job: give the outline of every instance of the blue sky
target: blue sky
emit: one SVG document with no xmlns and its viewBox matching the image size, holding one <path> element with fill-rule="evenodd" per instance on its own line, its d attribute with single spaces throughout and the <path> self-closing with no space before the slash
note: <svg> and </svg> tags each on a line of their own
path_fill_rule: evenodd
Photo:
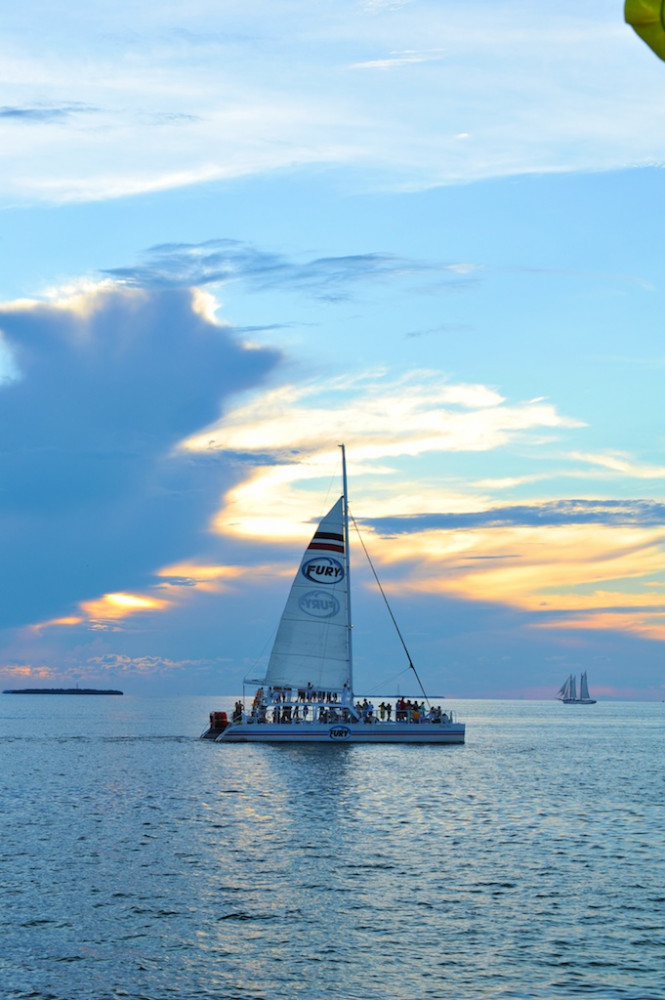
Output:
<svg viewBox="0 0 665 1000">
<path fill-rule="evenodd" d="M 235 693 L 265 656 L 302 547 L 339 490 L 339 441 L 347 442 L 352 507 L 421 676 L 431 692 L 461 697 L 552 697 L 568 673 L 585 670 L 600 697 L 663 698 L 665 475 L 662 427 L 665 66 L 623 22 L 622 3 L 606 0 L 551 5 L 407 0 L 300 2 L 88 3 L 84 10 L 29 0 L 4 16 L 0 52 L 5 73 L 0 108 L 0 447 L 3 457 L 0 521 L 4 572 L 0 619 L 1 686 L 84 683 L 120 686 L 129 693 Z M 360 560 L 356 572 L 354 648 L 358 689 L 405 684 L 402 655 Z"/>
</svg>

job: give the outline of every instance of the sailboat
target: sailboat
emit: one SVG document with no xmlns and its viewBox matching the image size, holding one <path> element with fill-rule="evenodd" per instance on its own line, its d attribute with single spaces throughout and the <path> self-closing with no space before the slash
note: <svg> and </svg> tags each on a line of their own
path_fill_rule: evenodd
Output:
<svg viewBox="0 0 665 1000">
<path fill-rule="evenodd" d="M 420 684 L 424 701 L 400 699 L 375 707 L 372 701 L 354 702 L 349 544 L 349 520 L 345 448 L 342 444 L 342 494 L 319 524 L 302 558 L 290 590 L 268 662 L 265 677 L 260 679 L 249 709 L 239 700 L 230 720 L 225 712 L 210 712 L 210 724 L 201 737 L 223 743 L 254 742 L 267 743 L 361 743 L 464 744 L 465 725 L 455 720 L 453 713 L 431 704 Z M 389 609 L 416 679 L 420 680 Z"/>
<path fill-rule="evenodd" d="M 589 694 L 586 671 L 580 675 L 580 694 L 578 698 L 577 693 L 576 676 L 571 674 L 566 680 L 558 692 L 557 698 L 565 704 L 583 704 L 585 705 L 596 704 L 596 700 L 591 698 Z"/>
</svg>

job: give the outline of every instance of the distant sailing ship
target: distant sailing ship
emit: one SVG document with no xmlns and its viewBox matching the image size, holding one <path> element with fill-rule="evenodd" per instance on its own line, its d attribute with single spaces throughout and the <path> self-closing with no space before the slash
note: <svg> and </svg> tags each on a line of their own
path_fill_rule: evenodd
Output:
<svg viewBox="0 0 665 1000">
<path fill-rule="evenodd" d="M 223 743 L 253 742 L 340 743 L 410 743 L 464 744 L 465 724 L 455 720 L 453 713 L 434 706 L 416 705 L 399 700 L 392 719 L 392 705 L 380 704 L 378 716 L 370 702 L 354 703 L 352 668 L 347 489 L 345 451 L 342 445 L 343 493 L 319 525 L 300 563 L 280 622 L 265 676 L 261 678 L 250 711 L 245 711 L 243 702 L 238 702 L 231 721 L 224 712 L 210 712 L 210 725 L 201 737 Z M 421 684 L 408 652 L 409 666 Z"/>
<path fill-rule="evenodd" d="M 580 694 L 578 698 L 577 693 L 576 676 L 571 674 L 566 680 L 560 689 L 557 696 L 564 704 L 582 704 L 586 705 L 595 704 L 596 700 L 591 698 L 589 694 L 586 671 L 580 675 Z"/>
</svg>

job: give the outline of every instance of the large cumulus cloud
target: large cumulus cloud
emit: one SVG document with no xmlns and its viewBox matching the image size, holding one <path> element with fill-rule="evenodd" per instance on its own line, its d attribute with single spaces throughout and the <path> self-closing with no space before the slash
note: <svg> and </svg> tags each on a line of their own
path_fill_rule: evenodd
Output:
<svg viewBox="0 0 665 1000">
<path fill-rule="evenodd" d="M 20 377 L 0 385 L 0 539 L 2 555 L 0 626 L 14 626 L 65 613 L 72 603 L 102 592 L 142 585 L 156 567 L 196 550 L 223 489 L 231 483 L 231 472 L 219 456 L 199 458 L 178 452 L 177 443 L 219 416 L 229 395 L 259 383 L 278 360 L 275 351 L 246 349 L 228 330 L 205 315 L 192 292 L 182 289 L 131 289 L 112 286 L 56 304 L 20 303 L 0 307 L 0 325 Z"/>
</svg>

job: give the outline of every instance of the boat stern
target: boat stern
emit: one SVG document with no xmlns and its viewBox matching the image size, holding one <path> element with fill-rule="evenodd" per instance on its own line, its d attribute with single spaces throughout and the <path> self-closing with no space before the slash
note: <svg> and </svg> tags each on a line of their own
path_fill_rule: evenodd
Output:
<svg viewBox="0 0 665 1000">
<path fill-rule="evenodd" d="M 201 735 L 201 739 L 205 739 L 214 741 L 218 739 L 230 724 L 227 713 L 223 711 L 217 712 L 210 712 L 209 726 Z"/>
</svg>

